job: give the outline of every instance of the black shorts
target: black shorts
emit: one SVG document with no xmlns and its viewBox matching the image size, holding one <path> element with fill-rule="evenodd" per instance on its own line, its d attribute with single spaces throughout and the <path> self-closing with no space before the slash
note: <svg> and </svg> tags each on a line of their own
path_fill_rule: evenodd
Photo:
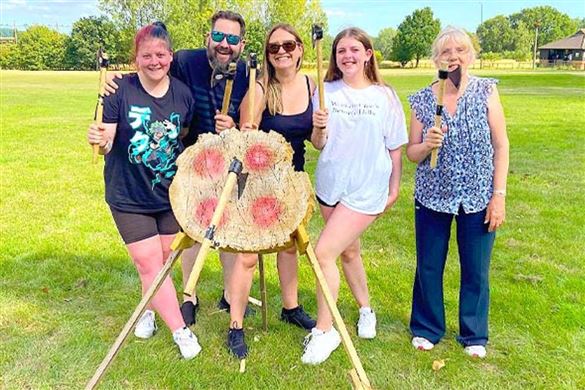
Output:
<svg viewBox="0 0 585 390">
<path fill-rule="evenodd" d="M 335 207 L 340 203 L 338 202 L 336 202 L 336 203 L 332 205 L 325 203 L 322 199 L 317 196 L 316 195 L 317 202 L 322 205 L 328 207 L 334 208 Z"/>
<path fill-rule="evenodd" d="M 171 210 L 162 212 L 142 214 L 136 213 L 127 213 L 110 207 L 113 218 L 120 234 L 125 244 L 128 244 L 143 240 L 158 235 L 169 235 L 178 233 L 180 228 Z"/>
</svg>

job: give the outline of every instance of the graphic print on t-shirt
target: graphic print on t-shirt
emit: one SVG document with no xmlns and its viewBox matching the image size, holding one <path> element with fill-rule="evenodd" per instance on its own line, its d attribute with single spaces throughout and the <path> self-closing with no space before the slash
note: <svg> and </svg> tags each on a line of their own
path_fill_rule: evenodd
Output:
<svg viewBox="0 0 585 390">
<path fill-rule="evenodd" d="M 374 116 L 382 109 L 379 105 L 375 103 L 353 102 L 342 102 L 332 101 L 331 104 L 333 114 L 341 114 L 352 117 L 359 116 Z"/>
<path fill-rule="evenodd" d="M 176 172 L 176 166 L 175 162 L 179 147 L 178 138 L 181 127 L 180 115 L 176 113 L 171 113 L 169 118 L 162 121 L 158 121 L 150 122 L 151 116 L 151 109 L 148 107 L 143 107 L 131 105 L 128 115 L 130 126 L 136 131 L 134 135 L 130 140 L 130 144 L 128 149 L 129 157 L 129 161 L 134 164 L 142 164 L 150 169 L 155 175 L 154 179 L 151 181 L 152 189 L 164 178 L 169 179 L 173 177 Z"/>
</svg>

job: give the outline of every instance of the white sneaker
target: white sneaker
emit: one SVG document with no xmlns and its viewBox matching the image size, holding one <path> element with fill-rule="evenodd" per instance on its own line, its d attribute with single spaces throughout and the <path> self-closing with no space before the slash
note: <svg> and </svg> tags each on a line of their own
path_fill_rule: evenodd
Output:
<svg viewBox="0 0 585 390">
<path fill-rule="evenodd" d="M 143 339 L 147 339 L 153 336 L 156 332 L 157 328 L 155 320 L 155 313 L 151 310 L 145 310 L 142 316 L 138 321 L 134 330 L 134 335 L 139 338 Z"/>
<path fill-rule="evenodd" d="M 413 337 L 411 342 L 414 348 L 418 350 L 424 351 L 428 351 L 434 348 L 434 344 L 427 339 L 422 337 Z"/>
<path fill-rule="evenodd" d="M 315 365 L 324 362 L 339 345 L 341 341 L 340 336 L 336 329 L 332 327 L 330 331 L 325 332 L 316 328 L 312 328 L 312 329 L 310 334 L 306 336 L 304 341 L 305 349 L 301 359 L 302 362 L 306 364 L 313 364 Z"/>
<path fill-rule="evenodd" d="M 371 339 L 375 338 L 376 334 L 376 315 L 370 307 L 363 307 L 359 309 L 359 314 L 360 316 L 357 324 L 358 336 L 365 339 Z"/>
<path fill-rule="evenodd" d="M 464 352 L 468 355 L 475 358 L 480 358 L 482 359 L 486 357 L 487 353 L 485 346 L 481 345 L 472 345 L 464 348 Z"/>
<path fill-rule="evenodd" d="M 201 347 L 198 342 L 197 337 L 193 334 L 189 328 L 185 327 L 177 330 L 173 332 L 173 339 L 179 348 L 180 352 L 184 359 L 191 359 L 195 357 L 201 351 Z"/>
</svg>

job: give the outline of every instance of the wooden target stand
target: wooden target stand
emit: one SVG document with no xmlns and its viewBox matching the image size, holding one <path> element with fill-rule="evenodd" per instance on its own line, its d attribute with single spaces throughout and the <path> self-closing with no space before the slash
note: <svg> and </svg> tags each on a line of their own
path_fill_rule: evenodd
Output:
<svg viewBox="0 0 585 390">
<path fill-rule="evenodd" d="M 214 187 L 221 187 L 219 198 L 213 206 L 213 213 L 203 234 L 189 234 L 189 223 L 181 219 L 182 210 L 175 210 L 175 203 L 173 207 L 178 221 L 185 231 L 178 234 L 171 246 L 172 251 L 163 267 L 143 297 L 100 365 L 87 385 L 85 389 L 94 389 L 97 385 L 114 359 L 151 300 L 171 271 L 173 266 L 184 250 L 194 245 L 196 241 L 202 243 L 185 290 L 185 294 L 192 295 L 210 249 L 226 247 L 223 235 L 229 226 L 222 229 L 224 215 L 227 206 L 233 207 L 240 199 L 233 194 L 242 170 L 242 162 L 234 157 L 226 174 L 220 176 L 224 183 Z M 339 332 L 345 350 L 353 368 L 348 372 L 354 389 L 371 389 L 370 383 L 324 276 L 310 241 L 305 224 L 305 219 L 301 218 L 296 227 L 287 237 L 287 241 L 268 250 L 255 248 L 246 250 L 232 245 L 227 249 L 238 252 L 270 253 L 295 244 L 299 253 L 307 257 L 333 318 L 334 324 Z M 259 263 L 262 319 L 265 330 L 267 326 L 267 306 L 265 277 L 263 264 Z M 253 138 L 262 137 L 261 132 L 251 132 L 256 134 L 245 133 L 241 137 Z M 285 153 L 284 163 L 290 167 L 290 153 Z M 178 159 L 187 159 L 190 152 L 186 150 Z M 185 201 L 184 208 L 194 207 L 192 201 Z M 226 143 L 232 152 L 234 142 Z M 173 198 L 173 186 L 177 187 L 174 181 L 171 190 L 171 201 Z M 243 134 L 234 129 L 232 134 Z M 204 153 L 205 159 L 210 156 Z M 246 242 L 245 237 L 242 242 Z"/>
</svg>

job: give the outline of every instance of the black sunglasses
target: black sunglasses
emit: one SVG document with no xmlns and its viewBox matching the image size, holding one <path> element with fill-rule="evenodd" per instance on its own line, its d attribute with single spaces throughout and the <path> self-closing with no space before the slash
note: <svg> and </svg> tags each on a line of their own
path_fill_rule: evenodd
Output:
<svg viewBox="0 0 585 390">
<path fill-rule="evenodd" d="M 238 35 L 229 34 L 218 31 L 213 30 L 211 33 L 211 38 L 214 42 L 218 43 L 222 42 L 225 38 L 228 44 L 232 45 L 236 45 L 240 43 L 241 39 L 242 38 Z"/>
<path fill-rule="evenodd" d="M 281 47 L 285 50 L 285 52 L 289 53 L 295 50 L 298 44 L 298 42 L 293 40 L 290 40 L 282 42 L 282 44 L 278 43 L 268 43 L 267 48 L 268 53 L 272 54 L 276 54 L 279 52 Z"/>
</svg>

